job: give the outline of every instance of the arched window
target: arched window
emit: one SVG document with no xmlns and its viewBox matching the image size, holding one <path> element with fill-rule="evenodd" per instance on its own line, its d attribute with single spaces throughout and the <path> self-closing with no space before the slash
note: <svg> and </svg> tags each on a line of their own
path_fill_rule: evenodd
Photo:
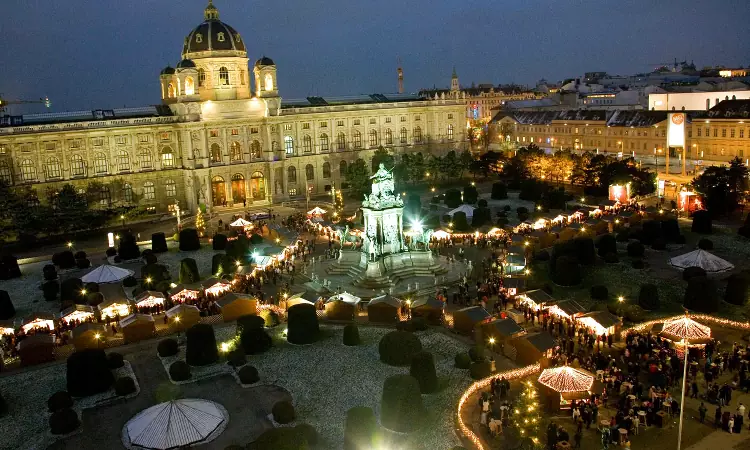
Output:
<svg viewBox="0 0 750 450">
<path fill-rule="evenodd" d="M 337 148 L 337 150 L 345 150 L 346 148 L 346 138 L 345 134 L 343 132 L 339 133 L 338 133 L 336 142 Z"/>
<path fill-rule="evenodd" d="M 306 153 L 311 153 L 312 151 L 312 140 L 310 136 L 306 134 L 303 138 L 303 152 Z"/>
<path fill-rule="evenodd" d="M 108 172 L 108 162 L 105 154 L 100 152 L 101 153 L 96 153 L 94 160 L 94 170 L 96 174 L 102 174 Z"/>
<path fill-rule="evenodd" d="M 324 162 L 322 168 L 322 174 L 323 178 L 327 179 L 331 178 L 331 167 L 329 162 Z"/>
<path fill-rule="evenodd" d="M 346 178 L 347 174 L 348 166 L 347 162 L 342 160 L 339 165 L 339 175 L 341 179 Z"/>
<path fill-rule="evenodd" d="M 369 135 L 369 146 L 372 148 L 377 146 L 378 144 L 378 135 L 376 130 L 370 130 Z"/>
<path fill-rule="evenodd" d="M 236 162 L 236 161 L 240 161 L 244 158 L 243 157 L 241 146 L 239 142 L 235 141 L 230 145 L 230 160 Z"/>
<path fill-rule="evenodd" d="M 148 169 L 153 168 L 153 160 L 152 155 L 150 151 L 145 149 L 141 149 L 138 154 L 138 158 L 140 162 L 140 167 L 143 169 Z"/>
<path fill-rule="evenodd" d="M 125 151 L 119 151 L 116 158 L 116 162 L 119 172 L 126 171 L 130 171 L 130 162 L 128 153 Z"/>
<path fill-rule="evenodd" d="M 194 95 L 195 93 L 195 86 L 194 81 L 192 77 L 186 77 L 185 82 L 185 95 Z"/>
<path fill-rule="evenodd" d="M 164 183 L 165 191 L 165 195 L 168 197 L 175 197 L 176 195 L 176 185 L 175 181 L 171 179 L 167 179 Z"/>
<path fill-rule="evenodd" d="M 415 127 L 413 133 L 413 138 L 415 143 L 421 143 L 422 141 L 422 135 L 421 128 L 419 127 Z"/>
<path fill-rule="evenodd" d="M 356 130 L 355 130 L 353 134 L 353 144 L 354 148 L 358 149 L 362 148 L 362 137 L 360 132 Z"/>
<path fill-rule="evenodd" d="M 54 156 L 47 158 L 45 167 L 46 173 L 46 178 L 60 178 L 62 170 L 61 171 L 61 166 L 60 162 L 58 158 Z"/>
<path fill-rule="evenodd" d="M 319 139 L 320 151 L 323 152 L 328 152 L 329 150 L 329 142 L 328 135 L 324 133 L 320 135 Z"/>
<path fill-rule="evenodd" d="M 148 181 L 144 183 L 143 188 L 143 198 L 146 200 L 154 200 L 155 198 L 155 186 L 153 182 L 149 181 Z"/>
<path fill-rule="evenodd" d="M 219 70 L 219 77 L 220 85 L 224 86 L 228 86 L 230 84 L 229 81 L 229 73 L 227 68 L 222 66 Z"/>
<path fill-rule="evenodd" d="M 205 71 L 203 68 L 199 68 L 198 71 L 198 86 L 201 87 L 205 84 L 206 76 Z"/>
<path fill-rule="evenodd" d="M 102 185 L 98 193 L 99 203 L 101 207 L 106 207 L 110 206 L 111 202 L 111 194 L 108 185 Z"/>
<path fill-rule="evenodd" d="M 214 143 L 210 145 L 210 161 L 213 163 L 218 163 L 222 161 L 221 149 L 219 145 L 220 144 Z"/>
<path fill-rule="evenodd" d="M 86 171 L 85 170 L 85 164 L 83 158 L 79 155 L 73 155 L 70 160 L 71 172 L 71 176 L 74 177 L 85 176 Z"/>
<path fill-rule="evenodd" d="M 274 83 L 272 74 L 268 73 L 267 73 L 264 78 L 264 82 L 265 86 L 264 87 L 266 91 L 270 91 L 274 90 Z"/>
<path fill-rule="evenodd" d="M 386 145 L 392 145 L 393 143 L 393 137 L 392 130 L 390 129 L 386 129 L 385 132 L 385 141 Z"/>
<path fill-rule="evenodd" d="M 175 91 L 175 87 L 173 83 L 169 83 L 168 85 L 167 92 L 167 97 L 169 98 L 173 98 L 176 96 Z"/>
<path fill-rule="evenodd" d="M 12 172 L 8 163 L 4 161 L 0 161 L 0 181 L 10 186 L 13 182 Z"/>
<path fill-rule="evenodd" d="M 245 85 L 246 84 L 245 77 L 245 71 L 241 69 L 239 72 L 240 82 L 241 85 Z"/>
<path fill-rule="evenodd" d="M 290 136 L 284 136 L 284 141 L 285 151 L 287 155 L 293 155 L 294 153 L 294 141 L 292 137 Z"/>
<path fill-rule="evenodd" d="M 454 138 L 454 130 L 453 125 L 448 125 L 447 130 L 447 136 L 448 140 L 452 141 Z"/>
<path fill-rule="evenodd" d="M 133 192 L 132 185 L 128 183 L 124 183 L 123 185 L 122 192 L 123 199 L 125 202 L 132 203 L 133 201 Z"/>
<path fill-rule="evenodd" d="M 174 155 L 172 149 L 169 147 L 163 147 L 161 155 L 161 163 L 162 169 L 174 168 Z"/>
<path fill-rule="evenodd" d="M 261 147 L 259 141 L 255 140 L 254 140 L 251 145 L 251 157 L 255 159 L 258 159 L 262 157 L 261 151 Z"/>
<path fill-rule="evenodd" d="M 307 164 L 305 168 L 306 178 L 307 182 L 308 181 L 314 180 L 314 168 L 312 164 Z"/>
<path fill-rule="evenodd" d="M 407 142 L 408 136 L 408 132 L 406 128 L 404 127 L 402 127 L 400 131 L 400 143 L 402 144 L 406 144 Z"/>
<path fill-rule="evenodd" d="M 296 183 L 297 180 L 296 169 L 294 166 L 290 166 L 287 170 L 287 181 L 290 183 Z"/>
</svg>

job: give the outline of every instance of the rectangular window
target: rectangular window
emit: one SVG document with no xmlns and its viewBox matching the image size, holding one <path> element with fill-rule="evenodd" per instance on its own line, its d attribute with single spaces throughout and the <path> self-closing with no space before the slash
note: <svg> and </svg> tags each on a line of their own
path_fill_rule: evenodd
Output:
<svg viewBox="0 0 750 450">
<path fill-rule="evenodd" d="M 302 128 L 306 130 L 311 128 L 309 123 L 303 123 L 303 124 Z"/>
<path fill-rule="evenodd" d="M 210 137 L 215 138 L 219 136 L 218 130 L 210 130 Z"/>
<path fill-rule="evenodd" d="M 297 189 L 295 188 L 290 188 L 288 191 L 288 195 L 291 196 L 296 196 L 297 194 Z"/>
<path fill-rule="evenodd" d="M 256 127 L 251 127 L 250 129 L 250 133 L 253 134 L 257 134 L 259 131 L 260 130 Z"/>
<path fill-rule="evenodd" d="M 697 136 L 700 137 L 702 136 L 702 128 L 698 127 L 697 130 Z"/>
<path fill-rule="evenodd" d="M 744 138 L 744 129 L 740 129 L 739 132 L 739 136 L 740 138 Z"/>
<path fill-rule="evenodd" d="M 344 126 L 344 121 L 342 120 L 338 120 L 337 122 L 337 126 Z"/>
<path fill-rule="evenodd" d="M 139 143 L 146 143 L 150 142 L 150 136 L 146 134 L 142 134 L 140 135 L 139 136 Z"/>
<path fill-rule="evenodd" d="M 391 123 L 391 117 L 386 117 L 385 119 L 385 123 Z"/>
<path fill-rule="evenodd" d="M 688 137 L 691 138 L 692 138 L 692 129 L 689 129 L 688 132 Z"/>
<path fill-rule="evenodd" d="M 144 186 L 143 191 L 143 195 L 145 200 L 151 200 L 155 199 L 155 186 L 153 183 L 147 182 Z"/>
<path fill-rule="evenodd" d="M 713 137 L 718 137 L 718 129 L 716 128 L 714 128 L 713 133 Z"/>
<path fill-rule="evenodd" d="M 103 144 L 103 138 L 95 138 L 93 139 L 92 140 L 92 145 L 95 146 L 102 146 Z"/>
<path fill-rule="evenodd" d="M 575 130 L 575 134 L 579 134 L 579 128 L 576 127 Z"/>
<path fill-rule="evenodd" d="M 453 119 L 453 114 L 448 114 L 448 118 L 449 120 Z"/>
<path fill-rule="evenodd" d="M 231 135 L 234 136 L 238 136 L 239 134 L 239 130 L 237 129 L 232 129 L 231 131 Z"/>
<path fill-rule="evenodd" d="M 69 147 L 73 149 L 81 148 L 80 147 L 80 143 L 81 143 L 80 139 L 69 140 Z"/>
<path fill-rule="evenodd" d="M 421 117 L 419 116 L 415 116 L 414 121 L 420 121 L 421 119 Z"/>
<path fill-rule="evenodd" d="M 353 122 L 354 125 L 360 125 L 360 121 L 359 119 L 355 119 Z"/>
<path fill-rule="evenodd" d="M 661 137 L 666 137 L 666 131 L 664 128 L 661 132 Z"/>
<path fill-rule="evenodd" d="M 373 125 L 376 124 L 376 120 L 375 118 L 372 118 L 369 120 L 369 124 Z"/>
<path fill-rule="evenodd" d="M 46 142 L 45 145 L 45 150 L 51 151 L 49 150 L 55 150 L 56 144 L 55 146 L 55 142 Z"/>
<path fill-rule="evenodd" d="M 401 116 L 400 121 L 401 122 L 406 122 L 406 116 Z"/>
<path fill-rule="evenodd" d="M 0 144 L 0 154 L 7 154 L 8 150 L 8 146 L 4 144 Z"/>
<path fill-rule="evenodd" d="M 722 138 L 726 138 L 726 128 L 722 128 L 721 132 L 721 136 Z"/>
<path fill-rule="evenodd" d="M 733 128 L 731 129 L 730 130 L 730 138 L 735 138 L 735 129 Z"/>
<path fill-rule="evenodd" d="M 292 125 L 290 124 L 284 124 L 283 127 L 284 131 L 291 131 L 292 129 Z"/>
<path fill-rule="evenodd" d="M 115 139 L 115 143 L 118 145 L 125 145 L 127 142 L 127 137 L 125 136 L 116 136 Z"/>
<path fill-rule="evenodd" d="M 327 122 L 320 122 L 319 125 L 320 128 L 327 128 Z"/>
</svg>

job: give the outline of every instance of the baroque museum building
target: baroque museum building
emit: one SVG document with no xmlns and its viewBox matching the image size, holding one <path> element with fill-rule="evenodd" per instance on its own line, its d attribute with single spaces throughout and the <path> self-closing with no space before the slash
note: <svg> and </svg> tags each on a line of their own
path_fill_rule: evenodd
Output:
<svg viewBox="0 0 750 450">
<path fill-rule="evenodd" d="M 347 166 L 360 158 L 370 165 L 373 153 L 380 145 L 397 154 L 403 152 L 442 153 L 465 146 L 465 105 L 455 99 L 438 98 L 428 99 L 412 94 L 379 94 L 282 100 L 275 62 L 264 55 L 250 67 L 245 41 L 235 29 L 219 20 L 219 10 L 210 2 L 204 13 L 205 20 L 185 37 L 180 63 L 162 70 L 159 79 L 162 105 L 144 107 L 0 117 L 0 179 L 14 186 L 30 186 L 42 202 L 68 182 L 83 191 L 96 187 L 101 205 L 138 205 L 154 212 L 168 212 L 178 202 L 181 209 L 194 211 L 201 202 L 210 208 L 246 202 L 248 206 L 267 205 L 306 197 L 305 190 L 316 196 L 343 185 Z"/>
</svg>

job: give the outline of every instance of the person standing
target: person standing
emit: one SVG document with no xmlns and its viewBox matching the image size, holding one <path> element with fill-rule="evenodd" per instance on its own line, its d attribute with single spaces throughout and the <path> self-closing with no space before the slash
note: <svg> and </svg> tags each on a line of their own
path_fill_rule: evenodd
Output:
<svg viewBox="0 0 750 450">
<path fill-rule="evenodd" d="M 574 438 L 575 443 L 574 448 L 577 449 L 581 448 L 582 432 L 580 429 L 575 433 Z"/>
<path fill-rule="evenodd" d="M 706 415 L 707 409 L 702 401 L 698 409 L 699 414 L 701 423 L 704 423 Z"/>
<path fill-rule="evenodd" d="M 721 405 L 718 405 L 715 411 L 715 428 L 720 428 L 721 426 L 722 416 L 722 412 Z"/>
<path fill-rule="evenodd" d="M 692 386 L 692 393 L 691 398 L 698 398 L 699 388 L 696 380 L 695 379 L 692 383 L 691 388 Z"/>
</svg>

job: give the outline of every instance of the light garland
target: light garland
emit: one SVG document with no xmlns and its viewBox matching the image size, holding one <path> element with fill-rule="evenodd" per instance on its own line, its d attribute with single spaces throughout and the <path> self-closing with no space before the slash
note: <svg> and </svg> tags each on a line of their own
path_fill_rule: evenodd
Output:
<svg viewBox="0 0 750 450">
<path fill-rule="evenodd" d="M 711 330 L 709 327 L 700 324 L 688 317 L 682 317 L 678 319 L 666 322 L 662 330 L 662 333 L 669 334 L 686 340 L 709 339 L 711 338 Z"/>
<path fill-rule="evenodd" d="M 716 325 L 721 327 L 732 328 L 746 331 L 750 330 L 750 322 L 742 322 L 719 318 L 703 314 L 691 314 L 690 317 L 692 320 Z M 621 337 L 625 337 L 628 332 L 642 332 L 650 328 L 657 323 L 665 323 L 686 317 L 682 315 L 673 316 L 649 321 L 638 324 L 626 329 L 621 332 Z"/>
<path fill-rule="evenodd" d="M 493 379 L 499 379 L 504 376 L 508 381 L 525 377 L 539 371 L 541 366 L 538 364 L 534 364 L 522 368 L 498 373 L 474 383 L 466 390 L 458 402 L 457 415 L 457 419 L 460 432 L 470 441 L 471 441 L 478 450 L 486 450 L 480 439 L 463 420 L 462 415 L 462 408 L 468 399 L 477 392 L 488 387 Z"/>
<path fill-rule="evenodd" d="M 538 380 L 540 383 L 558 392 L 580 392 L 590 390 L 594 380 L 593 376 L 583 371 L 567 366 L 545 369 L 541 374 Z"/>
</svg>

